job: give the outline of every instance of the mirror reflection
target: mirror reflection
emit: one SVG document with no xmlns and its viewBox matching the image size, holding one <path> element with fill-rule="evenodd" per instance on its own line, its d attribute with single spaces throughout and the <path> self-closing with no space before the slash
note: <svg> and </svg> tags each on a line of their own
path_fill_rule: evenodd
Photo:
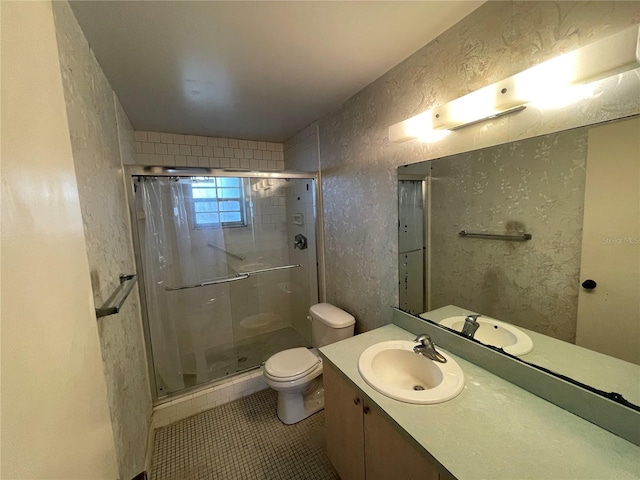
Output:
<svg viewBox="0 0 640 480">
<path fill-rule="evenodd" d="M 456 331 L 466 328 L 464 310 L 481 314 L 475 339 L 492 344 L 510 333 L 490 320 L 498 320 L 540 339 L 539 334 L 573 344 L 635 364 L 640 364 L 640 116 L 614 122 L 569 130 L 398 168 L 399 216 L 399 294 L 401 310 L 438 321 L 443 320 L 441 309 L 432 316 L 423 314 L 449 306 L 459 307 Z M 533 352 L 522 355 L 525 360 L 563 357 L 555 352 L 542 352 L 534 337 Z M 549 350 L 562 342 L 537 341 Z M 562 365 L 541 365 L 564 374 Z"/>
</svg>

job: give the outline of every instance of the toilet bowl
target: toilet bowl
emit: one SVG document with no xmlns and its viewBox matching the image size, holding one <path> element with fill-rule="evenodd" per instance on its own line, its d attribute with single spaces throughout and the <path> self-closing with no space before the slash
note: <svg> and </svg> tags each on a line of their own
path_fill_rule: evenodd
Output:
<svg viewBox="0 0 640 480">
<path fill-rule="evenodd" d="M 324 404 L 324 393 L 321 380 L 322 368 L 322 361 L 317 352 L 304 347 L 300 347 L 280 352 L 271 357 L 265 365 L 264 372 L 265 381 L 269 387 L 278 392 L 278 402 L 277 413 L 282 422 L 286 424 L 296 423 L 323 408 Z"/>
<path fill-rule="evenodd" d="M 264 366 L 263 373 L 267 385 L 278 393 L 278 401 L 277 412 L 279 419 L 286 424 L 296 423 L 324 408 L 324 389 L 322 383 L 322 361 L 316 348 L 308 349 L 304 347 L 298 347 L 279 352 L 268 359 Z M 325 303 L 312 305 L 309 311 L 309 317 L 312 323 L 312 341 L 315 347 L 319 347 L 353 336 L 355 320 L 353 316 L 335 306 Z"/>
</svg>

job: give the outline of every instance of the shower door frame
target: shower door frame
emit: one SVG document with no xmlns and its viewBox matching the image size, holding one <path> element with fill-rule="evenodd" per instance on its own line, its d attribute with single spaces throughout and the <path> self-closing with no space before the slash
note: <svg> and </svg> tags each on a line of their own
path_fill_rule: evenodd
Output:
<svg viewBox="0 0 640 480">
<path fill-rule="evenodd" d="M 424 252 L 422 265 L 423 271 L 423 304 L 426 311 L 430 311 L 432 302 L 431 293 L 431 172 L 431 166 L 429 166 L 429 174 L 398 174 L 397 183 L 398 181 L 398 208 L 400 208 L 399 183 L 402 181 L 410 181 L 421 182 L 422 206 L 424 219 L 423 220 L 423 244 Z M 398 223 L 398 230 L 400 227 L 400 223 Z"/>
<path fill-rule="evenodd" d="M 152 350 L 144 275 L 143 271 L 136 209 L 135 204 L 135 177 L 143 176 L 154 177 L 214 177 L 304 179 L 314 180 L 315 222 L 316 250 L 316 263 L 318 282 L 318 298 L 321 303 L 326 300 L 325 279 L 322 198 L 319 172 L 286 171 L 259 171 L 239 169 L 218 169 L 203 167 L 182 167 L 148 166 L 131 165 L 124 168 L 127 199 L 129 206 L 133 247 L 139 286 L 140 305 L 146 358 L 153 406 L 159 405 L 196 391 L 227 382 L 233 375 L 183 389 L 177 392 L 158 397 L 156 378 Z M 251 369 L 260 368 L 259 364 Z"/>
</svg>

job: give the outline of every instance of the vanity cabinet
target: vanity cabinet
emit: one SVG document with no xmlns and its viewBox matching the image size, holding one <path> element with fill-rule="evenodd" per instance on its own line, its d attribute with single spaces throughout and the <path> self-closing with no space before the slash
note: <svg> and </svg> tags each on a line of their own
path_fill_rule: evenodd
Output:
<svg viewBox="0 0 640 480">
<path fill-rule="evenodd" d="M 369 405 L 362 395 L 345 380 L 329 362 L 323 364 L 323 380 L 325 392 L 325 416 L 328 457 L 343 480 L 419 480 L 450 480 L 452 476 L 440 474 L 435 462 L 427 457 L 426 452 L 421 451 L 401 435 L 382 414 L 376 406 Z"/>
</svg>

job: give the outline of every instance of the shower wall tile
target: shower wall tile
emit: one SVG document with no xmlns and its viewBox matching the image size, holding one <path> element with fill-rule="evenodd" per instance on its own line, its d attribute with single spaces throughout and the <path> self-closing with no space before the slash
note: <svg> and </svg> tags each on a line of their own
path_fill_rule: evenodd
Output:
<svg viewBox="0 0 640 480">
<path fill-rule="evenodd" d="M 283 144 L 285 165 L 287 170 L 310 171 L 316 171 L 320 170 L 319 159 L 318 130 L 318 122 L 314 122 L 289 139 Z"/>
<path fill-rule="evenodd" d="M 317 252 L 316 229 L 314 206 L 314 200 L 311 194 L 307 189 L 307 185 L 311 186 L 311 181 L 299 183 L 290 189 L 286 201 L 286 213 L 289 238 L 294 238 L 298 233 L 307 237 L 308 249 L 304 250 L 295 249 L 292 243 L 288 244 L 290 263 L 308 265 L 306 269 L 292 269 L 288 291 L 292 307 L 293 319 L 293 326 L 307 341 L 311 342 L 311 324 L 307 319 L 309 307 L 318 302 L 318 270 L 317 259 L 308 252 Z M 294 215 L 302 214 L 302 225 L 294 223 Z"/>
<path fill-rule="evenodd" d="M 287 181 L 277 179 L 251 179 L 253 214 L 252 228 L 249 236 L 245 236 L 248 249 L 255 257 L 245 259 L 244 265 L 256 264 L 254 269 L 289 264 L 286 246 L 288 242 L 282 203 L 286 194 Z M 234 334 L 234 340 L 240 340 L 288 326 L 292 321 L 289 311 L 287 298 L 282 296 L 276 284 L 288 281 L 290 271 L 270 273 L 267 277 L 259 276 L 243 282 L 237 282 L 231 286 L 233 308 L 232 309 Z M 258 246 L 253 243 L 256 238 L 260 240 Z"/>
<path fill-rule="evenodd" d="M 140 165 L 189 166 L 199 166 L 213 168 L 241 168 L 278 171 L 284 170 L 284 145 L 280 143 L 262 142 L 225 138 L 197 136 L 157 132 L 135 131 L 132 142 L 136 155 L 136 163 Z M 190 163 L 189 156 L 194 159 Z"/>
<path fill-rule="evenodd" d="M 75 170 L 84 227 L 85 241 L 93 288 L 95 305 L 100 306 L 119 285 L 118 274 L 135 272 L 128 209 L 122 171 L 122 163 L 131 163 L 136 142 L 147 142 L 149 137 L 136 135 L 91 50 L 67 2 L 52 2 Z M 138 291 L 136 287 L 118 314 L 100 319 L 98 325 L 111 419 L 118 462 L 119 478 L 132 478 L 145 468 L 146 447 L 152 409 L 144 346 Z"/>
<path fill-rule="evenodd" d="M 561 53 L 592 42 L 640 21 L 640 4 L 636 2 L 487 2 L 461 21 L 359 92 L 334 111 L 319 120 L 319 129 L 325 234 L 327 300 L 356 315 L 358 332 L 375 328 L 391 321 L 390 307 L 398 304 L 397 205 L 397 183 L 396 170 L 398 166 L 527 138 L 629 115 L 640 113 L 640 78 L 635 71 L 607 79 L 596 96 L 563 108 L 545 110 L 532 106 L 519 113 L 464 128 L 435 143 L 408 142 L 404 144 L 389 144 L 388 126 L 516 73 Z M 288 169 L 308 164 L 309 160 L 300 160 L 294 149 L 300 138 L 284 142 Z"/>
<path fill-rule="evenodd" d="M 288 246 L 291 263 L 307 263 L 310 267 L 307 274 L 301 270 L 292 271 L 288 290 L 291 298 L 293 317 L 293 326 L 307 341 L 311 342 L 311 326 L 307 318 L 309 307 L 319 301 L 318 280 L 318 273 L 323 267 L 323 252 L 317 251 L 316 236 L 321 234 L 323 225 L 319 225 L 320 230 L 316 233 L 315 220 L 314 199 L 309 198 L 307 192 L 302 190 L 298 191 L 292 189 L 287 198 L 287 222 L 290 239 L 300 232 L 307 237 L 310 250 L 317 252 L 315 259 L 308 259 L 306 252 L 295 249 L 292 245 Z M 287 170 L 307 171 L 311 172 L 320 171 L 318 133 L 318 122 L 314 122 L 283 143 L 284 149 L 285 166 Z M 300 226 L 293 223 L 293 214 L 303 214 L 304 225 Z M 303 188 L 301 183 L 298 187 Z"/>
</svg>

